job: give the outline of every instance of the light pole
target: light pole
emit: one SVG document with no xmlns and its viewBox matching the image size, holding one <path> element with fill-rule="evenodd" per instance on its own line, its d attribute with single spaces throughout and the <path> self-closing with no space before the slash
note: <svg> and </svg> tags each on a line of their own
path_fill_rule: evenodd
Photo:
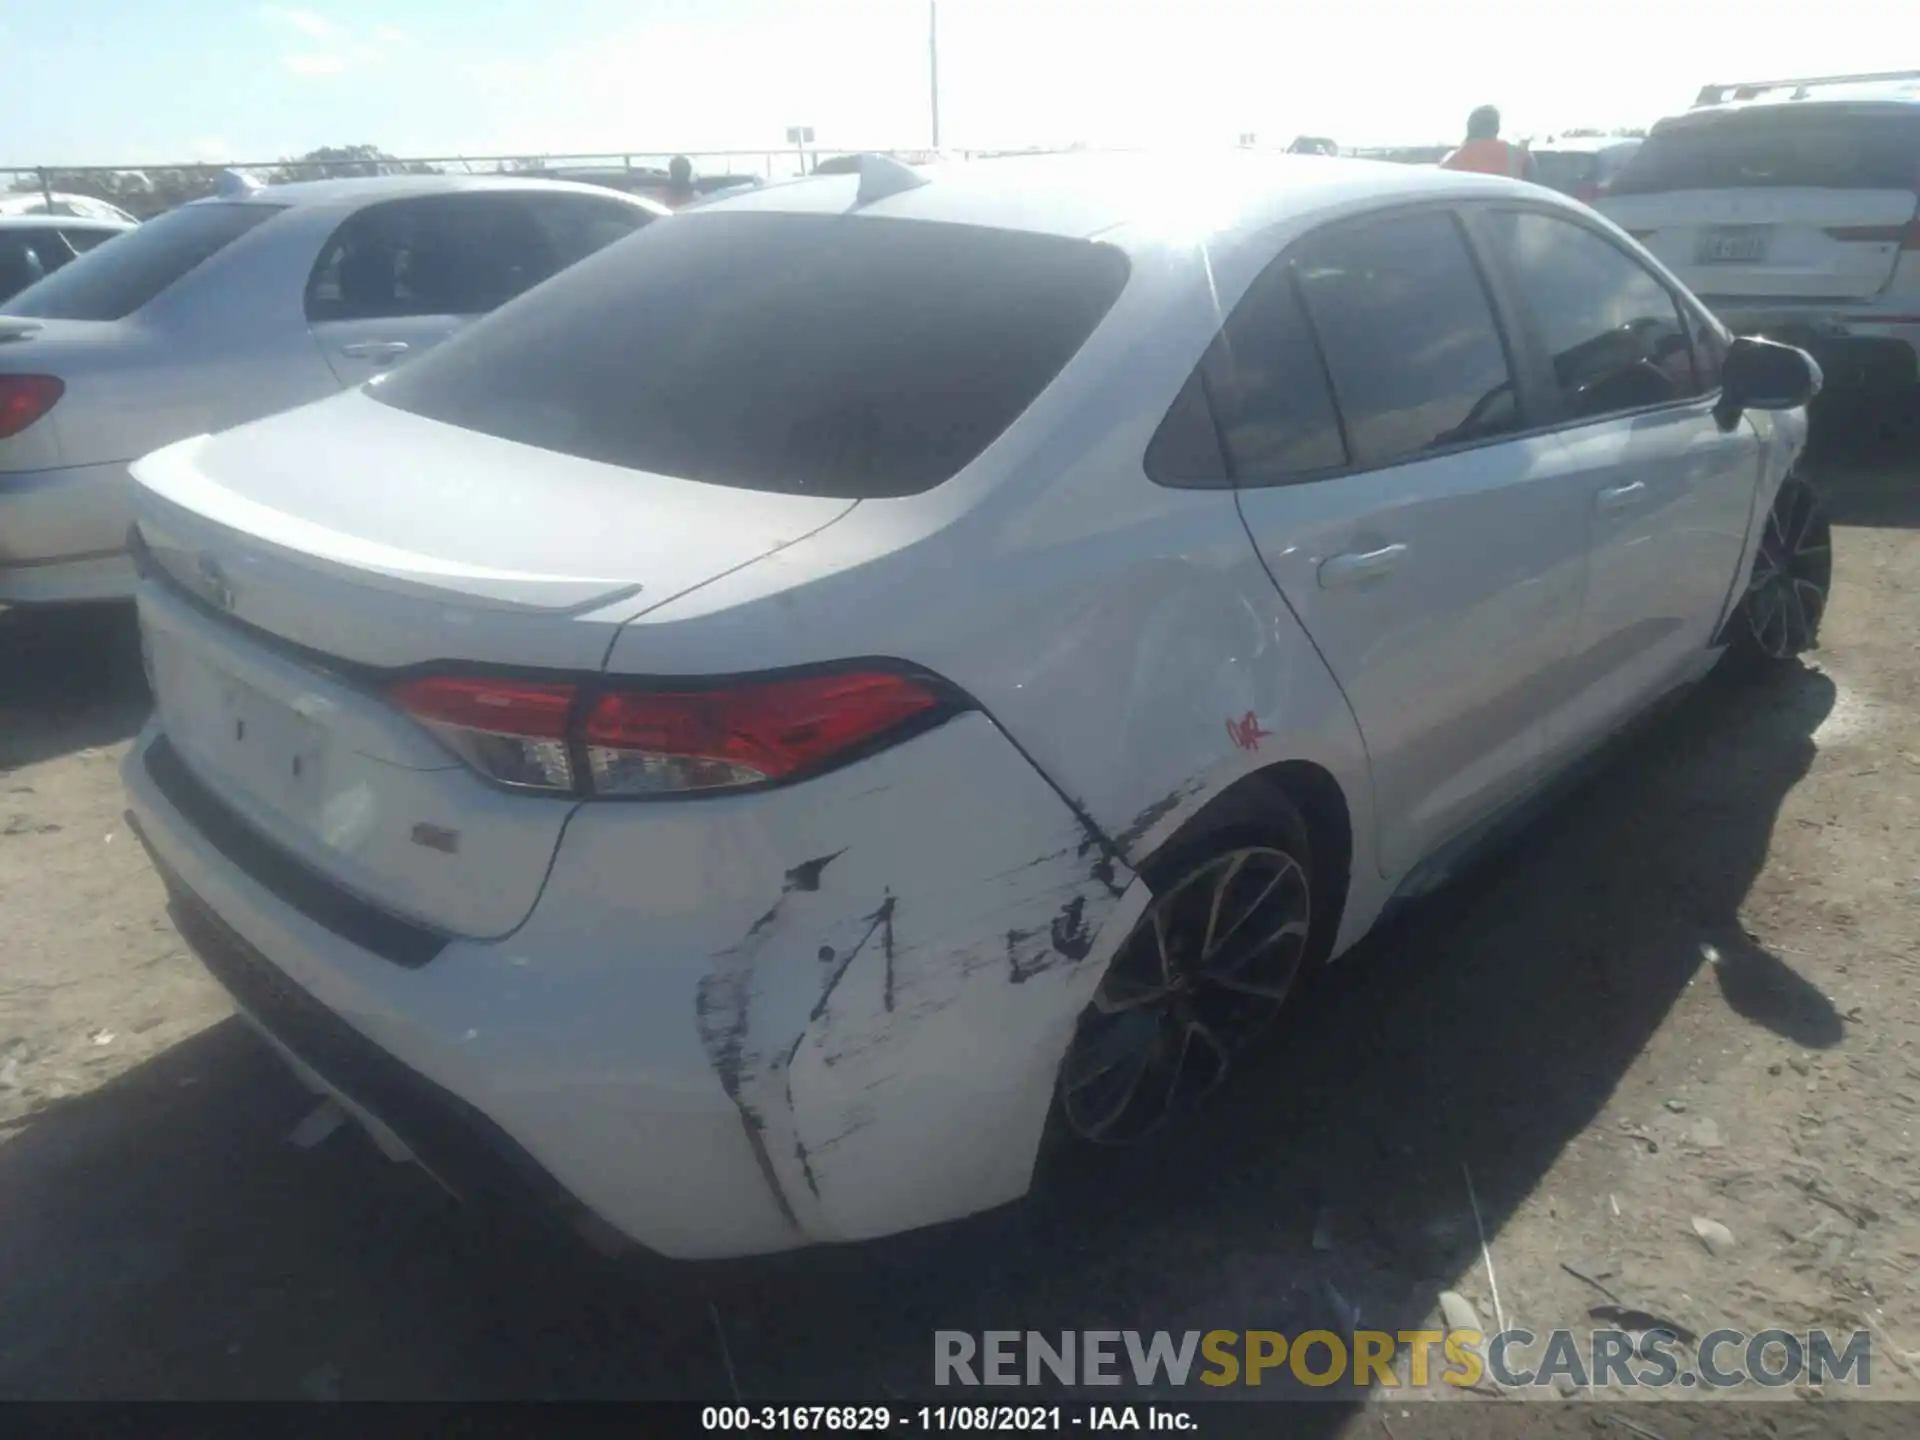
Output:
<svg viewBox="0 0 1920 1440">
<path fill-rule="evenodd" d="M 937 0 L 929 0 L 929 55 L 930 77 L 931 143 L 933 150 L 938 151 L 940 147 L 939 78 L 937 6 Z"/>
</svg>

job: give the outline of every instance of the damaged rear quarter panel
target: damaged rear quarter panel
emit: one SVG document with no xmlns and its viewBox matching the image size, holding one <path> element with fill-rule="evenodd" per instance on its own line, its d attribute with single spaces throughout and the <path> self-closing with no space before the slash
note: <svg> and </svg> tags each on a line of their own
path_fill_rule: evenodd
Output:
<svg viewBox="0 0 1920 1440">
<path fill-rule="evenodd" d="M 965 1215 L 1016 1198 L 1027 1190 L 1061 1055 L 1114 943 L 1142 902 L 1130 872 L 1103 861 L 1067 805 L 983 714 L 971 713 L 841 772 L 762 794 L 675 804 L 586 806 L 568 833 L 537 917 L 595 912 L 595 965 L 626 965 L 646 974 L 647 1013 L 628 1017 L 625 1044 L 607 1038 L 606 1081 L 624 1072 L 640 1085 L 677 1065 L 676 1085 L 722 1092 L 737 1109 L 763 1179 L 800 1237 L 817 1240 L 863 1238 Z"/>
</svg>

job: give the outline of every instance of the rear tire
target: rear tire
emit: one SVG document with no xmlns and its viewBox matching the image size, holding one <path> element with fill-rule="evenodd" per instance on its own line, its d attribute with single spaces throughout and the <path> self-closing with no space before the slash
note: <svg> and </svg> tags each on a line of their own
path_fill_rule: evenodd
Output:
<svg viewBox="0 0 1920 1440">
<path fill-rule="evenodd" d="M 1781 486 L 1767 518 L 1745 592 L 1730 619 L 1727 658 L 1737 668 L 1750 671 L 1775 666 L 1817 648 L 1819 628 L 1827 608 L 1832 578 L 1831 525 L 1815 491 L 1798 476 L 1791 473 Z"/>
<path fill-rule="evenodd" d="M 1056 1116 L 1066 1133 L 1093 1144 L 1122 1145 L 1141 1141 L 1225 1082 L 1234 1059 L 1268 1032 L 1307 963 L 1312 949 L 1315 889 L 1307 825 L 1293 804 L 1276 795 L 1259 820 L 1201 825 L 1170 843 L 1142 870 L 1153 898 L 1116 953 L 1080 1020 L 1058 1076 Z"/>
</svg>

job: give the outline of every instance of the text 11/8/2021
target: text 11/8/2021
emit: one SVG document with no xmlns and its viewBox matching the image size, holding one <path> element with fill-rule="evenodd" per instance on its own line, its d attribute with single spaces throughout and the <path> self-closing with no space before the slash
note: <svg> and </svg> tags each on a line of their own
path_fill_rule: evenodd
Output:
<svg viewBox="0 0 1920 1440">
<path fill-rule="evenodd" d="M 1190 1412 L 1171 1408 L 1128 1405 L 1025 1406 L 963 1404 L 915 1407 L 865 1406 L 706 1406 L 701 1411 L 701 1429 L 710 1432 L 807 1433 L 818 1432 L 884 1432 L 896 1430 L 927 1434 L 957 1432 L 982 1433 L 1144 1430 L 1191 1433 L 1199 1429 Z"/>
</svg>

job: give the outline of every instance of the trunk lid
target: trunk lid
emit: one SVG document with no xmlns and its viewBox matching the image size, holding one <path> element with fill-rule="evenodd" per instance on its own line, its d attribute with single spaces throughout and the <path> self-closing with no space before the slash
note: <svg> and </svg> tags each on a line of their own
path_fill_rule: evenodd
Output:
<svg viewBox="0 0 1920 1440">
<path fill-rule="evenodd" d="M 532 908 L 574 799 L 510 790 L 483 780 L 382 697 L 396 669 L 435 662 L 540 671 L 598 671 L 620 625 L 633 615 L 816 532 L 854 507 L 848 500 L 748 494 L 566 457 L 425 420 L 353 394 L 157 452 L 136 464 L 141 614 L 160 726 L 193 779 L 266 840 L 366 902 L 451 935 L 496 936 L 510 932 Z"/>
<path fill-rule="evenodd" d="M 1878 293 L 1892 280 L 1903 249 L 1920 243 L 1914 227 L 1920 196 L 1920 106 L 1893 104 L 1788 103 L 1705 111 L 1662 122 L 1615 179 L 1600 207 L 1702 296 L 1858 300 Z"/>
<path fill-rule="evenodd" d="M 137 461 L 139 533 L 146 551 L 176 582 L 248 625 L 333 658 L 385 669 L 451 659 L 565 670 L 598 670 L 616 626 L 631 616 L 793 543 L 842 517 L 855 501 L 762 493 L 668 478 L 507 441 L 403 412 L 353 392 L 214 436 L 181 442 Z"/>
</svg>

